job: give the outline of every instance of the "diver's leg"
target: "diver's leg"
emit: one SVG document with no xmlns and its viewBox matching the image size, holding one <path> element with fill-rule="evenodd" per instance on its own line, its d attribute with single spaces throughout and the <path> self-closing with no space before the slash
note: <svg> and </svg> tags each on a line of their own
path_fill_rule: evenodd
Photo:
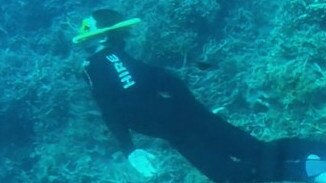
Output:
<svg viewBox="0 0 326 183">
<path fill-rule="evenodd" d="M 323 157 L 326 157 L 326 143 L 324 142 L 312 141 L 313 140 L 294 138 L 285 138 L 283 139 L 276 140 L 266 143 L 265 144 L 265 151 L 274 151 L 276 152 L 284 158 L 282 159 L 298 159 L 296 160 L 308 158 L 306 157 L 311 154 L 315 154 L 319 155 Z"/>
<path fill-rule="evenodd" d="M 266 142 L 260 141 L 253 137 L 249 134 L 215 116 L 206 118 L 206 127 L 202 129 L 202 132 L 199 132 L 197 139 L 201 139 L 201 141 L 205 141 L 205 145 L 197 146 L 204 149 L 201 157 L 208 158 L 206 165 L 207 172 L 215 166 L 215 169 L 224 168 L 223 175 L 219 175 L 224 179 L 244 181 L 250 180 L 265 181 L 281 181 L 285 180 L 300 181 L 306 181 L 308 177 L 306 171 L 306 164 L 307 158 L 310 154 L 314 154 L 322 158 L 326 158 L 326 143 L 306 140 L 302 140 L 295 138 L 290 138 L 277 140 L 270 142 Z M 210 157 L 214 156 L 214 152 L 224 154 L 214 160 Z M 219 163 L 224 164 L 221 168 Z"/>
<path fill-rule="evenodd" d="M 222 149 L 220 150 L 236 159 L 248 161 L 255 162 L 261 158 L 259 156 L 262 149 L 264 148 L 265 144 L 264 142 L 259 140 L 248 133 L 244 131 L 239 128 L 232 125 L 219 117 L 214 115 L 208 118 L 205 129 L 202 131 L 207 131 L 201 135 L 205 138 L 212 144 L 209 146 L 215 146 Z"/>
<path fill-rule="evenodd" d="M 238 128 L 233 126 L 222 119 L 214 115 L 210 115 L 206 116 L 202 115 L 201 117 L 192 117 L 187 120 L 187 130 L 182 132 L 187 133 L 185 138 L 179 138 L 170 137 L 169 142 L 195 167 L 213 181 L 218 182 L 252 182 L 255 178 L 255 170 L 257 161 L 259 161 L 259 152 L 265 144 Z M 177 137 L 181 136 L 179 133 Z"/>
<path fill-rule="evenodd" d="M 309 177 L 306 171 L 313 172 L 309 174 L 312 176 L 316 176 L 321 173 L 326 171 L 326 162 L 322 162 L 323 158 L 326 158 L 326 143 L 295 138 L 288 138 L 284 139 L 281 139 L 265 143 L 263 150 L 261 152 L 261 156 L 262 160 L 257 165 L 257 175 L 258 179 L 263 180 L 271 180 L 276 181 L 280 180 L 297 181 L 307 181 Z M 307 164 L 309 155 L 315 155 L 321 159 L 315 161 L 314 163 Z"/>
<path fill-rule="evenodd" d="M 247 162 L 239 161 L 224 152 L 223 146 L 219 146 L 219 147 L 211 143 L 214 142 L 206 139 L 201 136 L 197 136 L 197 134 L 193 134 L 193 136 L 188 138 L 188 141 L 178 144 L 173 144 L 174 147 L 196 168 L 205 175 L 211 180 L 217 183 L 224 182 L 239 183 L 252 182 L 254 175 L 254 166 L 251 162 Z"/>
<path fill-rule="evenodd" d="M 218 132 L 221 133 L 214 136 L 218 137 L 216 141 L 219 146 L 223 145 L 223 151 L 236 159 L 240 162 L 241 167 L 245 167 L 249 165 L 253 168 L 255 173 L 253 176 L 253 180 L 266 181 L 282 181 L 286 180 L 291 181 L 308 181 L 306 162 L 309 155 L 313 154 L 318 156 L 322 160 L 326 158 L 326 143 L 295 138 L 289 138 L 277 140 L 270 142 L 266 142 L 260 141 L 240 129 L 224 123 L 220 123 Z M 316 163 L 315 170 L 309 170 L 316 172 L 326 172 L 325 163 L 324 161 L 324 165 L 321 163 Z M 244 170 L 249 176 L 251 172 Z M 225 141 L 223 142 L 219 141 L 222 137 Z"/>
</svg>

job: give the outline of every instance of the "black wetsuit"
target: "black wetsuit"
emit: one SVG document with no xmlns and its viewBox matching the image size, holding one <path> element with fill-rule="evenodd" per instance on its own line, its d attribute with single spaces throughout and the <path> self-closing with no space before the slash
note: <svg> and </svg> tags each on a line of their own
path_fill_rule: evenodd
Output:
<svg viewBox="0 0 326 183">
<path fill-rule="evenodd" d="M 304 166 L 306 157 L 311 153 L 322 155 L 326 155 L 326 145 L 295 139 L 284 139 L 267 143 L 259 141 L 247 133 L 231 125 L 220 117 L 213 114 L 195 99 L 183 82 L 169 74 L 162 69 L 150 66 L 132 58 L 121 49 L 105 49 L 88 58 L 89 64 L 86 68 L 86 77 L 92 88 L 94 96 L 110 129 L 121 143 L 122 150 L 127 154 L 134 150 L 128 129 L 132 129 L 140 133 L 154 137 L 165 139 L 197 168 L 212 180 L 218 182 L 251 182 L 293 180 L 303 181 L 307 179 Z"/>
</svg>

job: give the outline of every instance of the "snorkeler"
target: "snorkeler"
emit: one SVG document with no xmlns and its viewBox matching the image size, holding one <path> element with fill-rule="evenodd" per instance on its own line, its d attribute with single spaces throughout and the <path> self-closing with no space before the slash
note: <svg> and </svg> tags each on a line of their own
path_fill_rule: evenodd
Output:
<svg viewBox="0 0 326 183">
<path fill-rule="evenodd" d="M 218 182 L 246 182 L 279 181 L 299 181 L 326 182 L 326 153 L 326 144 L 293 138 L 282 139 L 269 142 L 260 141 L 238 128 L 233 126 L 222 118 L 212 113 L 196 100 L 183 82 L 161 68 L 151 66 L 133 58 L 124 51 L 125 43 L 124 39 L 127 35 L 129 27 L 141 21 L 137 18 L 126 20 L 117 12 L 107 9 L 101 9 L 94 12 L 91 17 L 84 19 L 80 34 L 72 39 L 74 43 L 83 45 L 91 55 L 84 64 L 85 68 L 85 78 L 91 87 L 95 99 L 109 128 L 118 140 L 122 150 L 133 166 L 137 169 L 137 157 L 142 156 L 145 161 L 152 156 L 144 150 L 134 148 L 130 135 L 130 129 L 149 136 L 165 139 L 195 167 L 213 181 Z M 140 170 L 146 176 L 151 176 L 153 169 Z"/>
</svg>

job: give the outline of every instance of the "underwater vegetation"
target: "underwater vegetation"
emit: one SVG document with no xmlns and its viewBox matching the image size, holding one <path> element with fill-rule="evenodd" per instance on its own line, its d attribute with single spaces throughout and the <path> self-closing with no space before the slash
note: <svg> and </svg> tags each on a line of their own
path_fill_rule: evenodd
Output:
<svg viewBox="0 0 326 183">
<path fill-rule="evenodd" d="M 88 87 L 81 77 L 81 65 L 85 55 L 80 49 L 72 45 L 71 39 L 79 29 L 80 21 L 97 8 L 109 7 L 119 11 L 127 17 L 138 17 L 142 19 L 142 23 L 134 27 L 127 42 L 127 51 L 136 58 L 148 63 L 166 68 L 185 81 L 196 97 L 213 112 L 223 116 L 235 125 L 256 137 L 267 141 L 278 138 L 297 136 L 306 138 L 326 140 L 326 37 L 326 2 L 315 0 L 252 0 L 120 0 L 112 1 L 96 0 L 92 1 L 52 0 L 48 1 L 31 0 L 27 1 L 7 1 L 0 5 L 3 14 L 0 18 L 0 74 L 0 181 L 9 183 L 22 182 L 63 183 L 67 182 L 86 183 L 90 182 L 113 183 L 181 182 L 200 183 L 209 181 L 194 168 L 164 141 L 147 137 L 134 133 L 133 139 L 136 146 L 146 148 L 158 157 L 159 173 L 155 178 L 148 180 L 135 171 L 126 160 L 117 155 L 117 143 L 103 122 L 100 112 L 93 101 Z"/>
</svg>

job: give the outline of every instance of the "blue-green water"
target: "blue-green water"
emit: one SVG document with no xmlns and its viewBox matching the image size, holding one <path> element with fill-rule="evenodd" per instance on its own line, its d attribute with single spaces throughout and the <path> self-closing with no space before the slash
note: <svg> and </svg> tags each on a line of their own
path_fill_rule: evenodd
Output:
<svg viewBox="0 0 326 183">
<path fill-rule="evenodd" d="M 138 17 L 143 21 L 138 25 L 133 27 L 127 42 L 126 51 L 138 60 L 167 69 L 183 80 L 198 100 L 210 110 L 222 116 L 235 125 L 260 139 L 269 140 L 287 137 L 296 137 L 325 140 L 326 122 L 325 90 L 326 86 L 326 51 L 325 16 L 326 4 L 321 1 L 304 0 L 278 1 L 256 0 L 252 1 L 236 0 L 226 1 L 222 0 L 138 1 L 45 1 L 34 0 L 30 1 L 8 1 L 1 3 L 2 12 L 0 27 L 0 86 L 0 182 L 9 183 L 24 182 L 83 182 L 209 182 L 206 178 L 198 172 L 179 154 L 164 141 L 135 133 L 133 140 L 137 147 L 145 148 L 156 155 L 159 160 L 159 172 L 155 178 L 147 179 L 133 169 L 126 159 L 113 157 L 119 150 L 117 143 L 103 120 L 100 112 L 92 97 L 90 89 L 83 79 L 81 66 L 86 55 L 80 47 L 72 44 L 71 40 L 78 32 L 82 19 L 88 17 L 94 9 L 106 7 L 117 10 L 127 18 Z"/>
</svg>

